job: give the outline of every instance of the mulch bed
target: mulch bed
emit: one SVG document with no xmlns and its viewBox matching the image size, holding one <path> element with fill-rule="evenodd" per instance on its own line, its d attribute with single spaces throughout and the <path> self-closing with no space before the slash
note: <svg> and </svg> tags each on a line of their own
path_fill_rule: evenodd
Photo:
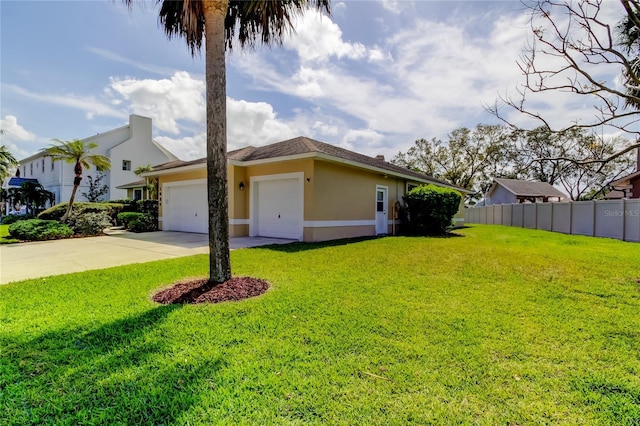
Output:
<svg viewBox="0 0 640 426">
<path fill-rule="evenodd" d="M 210 303 L 218 303 L 226 301 L 237 301 L 257 296 L 266 292 L 269 287 L 269 283 L 260 279 L 249 277 L 234 277 L 223 283 L 217 285 L 209 283 L 207 278 L 195 279 L 177 283 L 170 287 L 155 293 L 152 297 L 153 301 L 163 304 L 187 304 Z"/>
</svg>

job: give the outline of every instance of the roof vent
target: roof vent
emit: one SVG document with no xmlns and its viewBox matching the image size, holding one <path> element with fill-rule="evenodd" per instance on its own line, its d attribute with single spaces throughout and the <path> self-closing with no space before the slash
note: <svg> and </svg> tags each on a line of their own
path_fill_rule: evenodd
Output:
<svg viewBox="0 0 640 426">
<path fill-rule="evenodd" d="M 377 155 L 375 158 L 378 160 L 385 161 L 385 156 L 383 155 Z"/>
</svg>

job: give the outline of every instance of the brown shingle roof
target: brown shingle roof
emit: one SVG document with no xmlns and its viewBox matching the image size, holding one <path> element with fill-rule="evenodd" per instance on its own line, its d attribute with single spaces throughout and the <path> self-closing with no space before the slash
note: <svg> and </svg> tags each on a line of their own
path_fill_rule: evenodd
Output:
<svg viewBox="0 0 640 426">
<path fill-rule="evenodd" d="M 530 197 L 558 197 L 565 198 L 568 196 L 548 183 L 544 182 L 525 181 L 512 179 L 495 178 L 494 182 L 500 185 L 517 196 Z"/>
<path fill-rule="evenodd" d="M 414 171 L 392 164 L 388 162 L 351 151 L 329 144 L 305 137 L 297 137 L 292 139 L 259 147 L 251 146 L 228 152 L 227 159 L 242 162 L 246 162 L 288 157 L 307 154 L 319 154 L 337 159 L 346 161 L 387 171 L 395 175 L 401 175 L 421 181 L 427 181 L 469 192 L 463 189 L 419 172 Z M 182 167 L 206 162 L 205 158 L 187 162 L 172 162 L 153 167 L 155 171 L 165 170 L 178 167 Z"/>
</svg>

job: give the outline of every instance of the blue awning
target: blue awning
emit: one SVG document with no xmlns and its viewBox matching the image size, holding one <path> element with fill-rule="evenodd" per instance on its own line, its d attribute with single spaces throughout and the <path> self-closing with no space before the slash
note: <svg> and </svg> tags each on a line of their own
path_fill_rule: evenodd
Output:
<svg viewBox="0 0 640 426">
<path fill-rule="evenodd" d="M 21 183 L 29 182 L 37 184 L 39 183 L 37 179 L 29 178 L 11 177 L 8 183 L 9 188 L 10 187 L 19 187 L 23 184 Z"/>
</svg>

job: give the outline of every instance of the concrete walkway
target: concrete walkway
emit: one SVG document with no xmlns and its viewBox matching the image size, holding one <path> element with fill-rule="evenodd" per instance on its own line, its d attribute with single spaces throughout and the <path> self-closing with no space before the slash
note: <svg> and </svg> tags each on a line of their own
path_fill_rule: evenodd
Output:
<svg viewBox="0 0 640 426">
<path fill-rule="evenodd" d="M 0 245 L 0 284 L 28 279 L 137 263 L 208 253 L 208 235 L 178 232 L 165 232 L 161 231 L 137 234 L 123 231 L 117 231 L 104 236 Z M 254 247 L 273 244 L 284 244 L 294 242 L 291 240 L 257 237 L 240 237 L 229 240 L 231 249 Z"/>
</svg>

